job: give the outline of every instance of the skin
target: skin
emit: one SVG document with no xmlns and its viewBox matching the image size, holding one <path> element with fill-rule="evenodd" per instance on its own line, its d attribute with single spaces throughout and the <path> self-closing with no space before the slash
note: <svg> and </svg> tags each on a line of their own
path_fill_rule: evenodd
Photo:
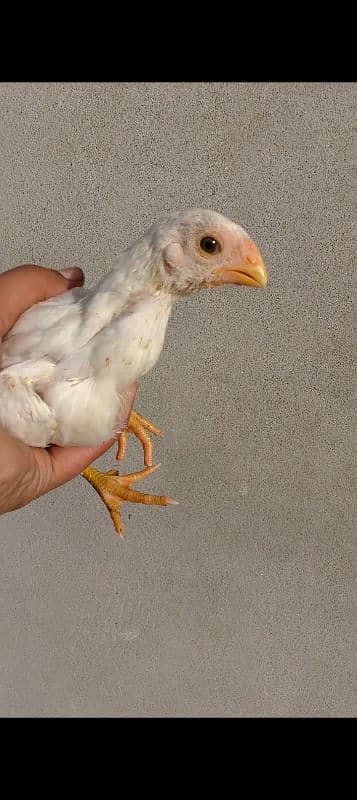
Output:
<svg viewBox="0 0 357 800">
<path fill-rule="evenodd" d="M 0 513 L 5 513 L 24 506 L 33 500 L 59 487 L 81 473 L 84 469 L 108 450 L 116 440 L 111 439 L 95 447 L 64 447 L 52 446 L 46 449 L 27 446 L 0 428 Z M 69 268 L 66 275 L 50 269 L 34 265 L 24 265 L 8 271 L 0 275 L 0 366 L 1 364 L 1 341 L 23 312 L 36 303 L 54 296 L 84 283 L 84 277 L 80 268 Z M 135 398 L 136 386 L 133 384 L 131 400 L 127 410 L 128 418 Z"/>
</svg>

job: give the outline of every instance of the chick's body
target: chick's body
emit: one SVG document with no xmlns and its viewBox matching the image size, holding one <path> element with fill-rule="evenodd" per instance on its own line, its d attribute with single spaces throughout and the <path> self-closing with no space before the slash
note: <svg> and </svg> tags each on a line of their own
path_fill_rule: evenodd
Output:
<svg viewBox="0 0 357 800">
<path fill-rule="evenodd" d="M 23 315 L 3 342 L 3 370 L 0 374 L 1 409 L 0 422 L 15 435 L 31 446 L 45 446 L 51 444 L 79 446 L 99 444 L 121 429 L 120 411 L 125 402 L 127 388 L 149 371 L 155 364 L 160 354 L 171 307 L 170 297 L 166 295 L 134 300 L 99 289 L 94 293 L 78 289 L 36 305 Z"/>
<path fill-rule="evenodd" d="M 266 272 L 259 251 L 242 228 L 214 212 L 199 209 L 187 212 L 180 212 L 155 225 L 136 243 L 122 255 L 116 267 L 93 290 L 75 289 L 34 306 L 24 313 L 4 339 L 0 379 L 0 425 L 29 445 L 38 446 L 57 445 L 96 445 L 123 429 L 125 422 L 124 406 L 130 386 L 152 368 L 160 355 L 170 312 L 175 298 L 206 286 L 233 283 L 255 286 L 266 285 Z"/>
</svg>

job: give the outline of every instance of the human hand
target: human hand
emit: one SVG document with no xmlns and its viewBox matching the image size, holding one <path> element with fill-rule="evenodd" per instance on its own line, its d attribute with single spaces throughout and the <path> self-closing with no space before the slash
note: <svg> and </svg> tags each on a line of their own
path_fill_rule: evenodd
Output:
<svg viewBox="0 0 357 800">
<path fill-rule="evenodd" d="M 90 464 L 104 453 L 113 445 L 115 437 L 95 447 L 66 447 L 52 446 L 47 449 L 27 446 L 0 427 L 0 513 L 4 513 L 24 506 L 32 500 L 60 486 L 79 474 Z M 85 279 L 80 268 L 70 268 L 62 273 L 34 265 L 25 265 L 8 271 L 0 275 L 0 367 L 1 365 L 1 339 L 10 329 L 25 310 L 36 303 L 83 284 Z M 128 396 L 128 407 L 125 411 L 129 417 L 136 391 L 135 384 Z"/>
</svg>

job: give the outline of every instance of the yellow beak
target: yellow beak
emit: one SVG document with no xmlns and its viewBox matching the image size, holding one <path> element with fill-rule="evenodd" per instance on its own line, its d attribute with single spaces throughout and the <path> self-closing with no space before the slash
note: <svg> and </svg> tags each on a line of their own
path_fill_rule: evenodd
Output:
<svg viewBox="0 0 357 800">
<path fill-rule="evenodd" d="M 250 286 L 255 287 L 265 287 L 268 279 L 267 270 L 260 253 L 255 244 L 251 240 L 247 239 L 241 245 L 237 260 L 237 265 L 234 264 L 219 268 L 213 273 L 214 276 L 213 285 L 218 286 L 226 284 L 233 284 Z"/>
<path fill-rule="evenodd" d="M 232 266 L 221 268 L 215 271 L 213 284 L 216 286 L 227 284 L 245 285 L 255 287 L 265 287 L 268 279 L 267 272 L 264 262 L 262 260 L 261 263 L 254 265 L 250 265 L 244 268 L 244 269 Z"/>
</svg>

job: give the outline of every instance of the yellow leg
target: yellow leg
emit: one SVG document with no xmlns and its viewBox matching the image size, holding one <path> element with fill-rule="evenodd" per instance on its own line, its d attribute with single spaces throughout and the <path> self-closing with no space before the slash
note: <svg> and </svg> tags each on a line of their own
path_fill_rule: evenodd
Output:
<svg viewBox="0 0 357 800">
<path fill-rule="evenodd" d="M 177 502 L 168 497 L 142 493 L 131 489 L 131 485 L 153 473 L 159 465 L 154 466 L 149 466 L 142 470 L 128 475 L 119 475 L 118 470 L 111 470 L 105 473 L 99 471 L 92 467 L 89 467 L 82 472 L 83 477 L 91 484 L 101 497 L 109 512 L 115 527 L 116 532 L 123 537 L 123 525 L 120 512 L 120 507 L 123 502 L 126 501 L 151 505 L 159 505 L 164 506 L 177 504 Z"/>
<path fill-rule="evenodd" d="M 153 433 L 158 436 L 163 436 L 162 432 L 150 422 L 143 417 L 136 411 L 132 411 L 129 418 L 126 430 L 118 435 L 118 443 L 117 460 L 122 460 L 125 455 L 127 446 L 128 432 L 132 433 L 138 438 L 142 445 L 144 453 L 144 462 L 145 466 L 151 466 L 153 459 L 153 446 L 150 438 L 148 432 Z"/>
</svg>

